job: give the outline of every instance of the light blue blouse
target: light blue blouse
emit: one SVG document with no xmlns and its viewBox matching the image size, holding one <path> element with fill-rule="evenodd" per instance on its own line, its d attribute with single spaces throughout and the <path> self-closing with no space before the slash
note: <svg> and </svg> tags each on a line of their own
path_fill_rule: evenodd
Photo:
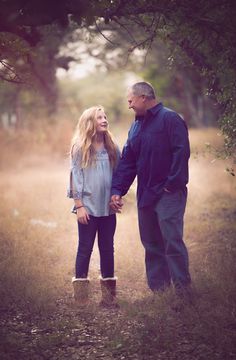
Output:
<svg viewBox="0 0 236 360">
<path fill-rule="evenodd" d="M 92 166 L 85 168 L 81 168 L 81 155 L 79 153 L 71 159 L 70 183 L 67 195 L 69 198 L 80 199 L 90 215 L 98 217 L 103 216 L 107 216 L 115 212 L 110 209 L 109 205 L 111 193 L 112 169 L 110 163 L 108 154 L 106 149 L 103 149 L 96 152 L 96 162 Z"/>
</svg>

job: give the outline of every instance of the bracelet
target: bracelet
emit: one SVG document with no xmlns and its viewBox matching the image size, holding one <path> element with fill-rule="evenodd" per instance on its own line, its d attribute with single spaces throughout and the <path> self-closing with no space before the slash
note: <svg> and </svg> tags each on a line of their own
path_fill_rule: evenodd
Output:
<svg viewBox="0 0 236 360">
<path fill-rule="evenodd" d="M 82 205 L 80 206 L 74 207 L 74 210 L 76 210 L 85 206 Z"/>
</svg>

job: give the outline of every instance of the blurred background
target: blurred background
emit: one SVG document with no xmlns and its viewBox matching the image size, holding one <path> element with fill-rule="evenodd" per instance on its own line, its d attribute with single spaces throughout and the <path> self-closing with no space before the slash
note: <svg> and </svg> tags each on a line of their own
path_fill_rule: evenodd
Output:
<svg viewBox="0 0 236 360">
<path fill-rule="evenodd" d="M 39 41 L 32 47 L 23 39 L 6 32 L 0 32 L 1 48 L 5 55 L 1 57 L 0 74 L 0 183 L 0 271 L 2 284 L 0 292 L 2 312 L 28 308 L 35 312 L 47 311 L 53 307 L 58 299 L 72 295 L 71 278 L 74 274 L 74 264 L 77 247 L 77 226 L 75 216 L 70 213 L 72 201 L 66 198 L 69 175 L 69 152 L 71 138 L 80 115 L 85 108 L 98 104 L 104 106 L 108 116 L 110 129 L 121 149 L 126 141 L 127 133 L 133 119 L 133 113 L 128 108 L 126 98 L 127 87 L 140 80 L 148 81 L 154 86 L 159 101 L 181 114 L 188 125 L 191 147 L 189 196 L 185 219 L 185 241 L 189 250 L 190 266 L 193 282 L 199 297 L 199 309 L 209 314 L 209 323 L 215 317 L 214 335 L 227 323 L 235 323 L 235 307 L 233 303 L 236 293 L 234 277 L 235 271 L 235 243 L 236 191 L 233 156 L 235 129 L 231 121 L 235 112 L 234 91 L 235 78 L 230 61 L 230 48 L 217 43 L 205 29 L 203 43 L 199 42 L 198 36 L 185 21 L 186 27 L 172 23 L 161 25 L 158 37 L 150 38 L 155 23 L 152 17 L 136 18 L 134 22 L 116 23 L 113 27 L 107 22 L 91 23 L 88 13 L 86 25 L 71 22 L 70 27 L 62 27 L 55 23 L 43 25 L 37 30 L 40 36 Z M 115 255 L 120 299 L 129 303 L 150 295 L 146 284 L 144 264 L 144 253 L 138 235 L 135 192 L 136 186 L 135 182 L 125 198 L 124 211 L 119 215 L 115 243 Z M 177 47 L 178 37 L 188 37 L 202 48 L 205 58 L 189 56 L 190 47 L 182 46 L 186 51 Z M 96 245 L 91 262 L 90 273 L 96 293 L 98 294 L 99 258 Z M 221 17 L 223 9 L 215 8 L 214 19 L 223 19 L 226 25 L 227 17 Z M 212 67 L 208 68 L 200 62 L 210 58 Z M 225 338 L 222 349 L 228 345 Z M 176 15 L 178 20 L 182 16 L 181 12 Z M 174 33 L 176 38 L 167 38 Z M 200 29 L 199 24 L 190 23 Z M 146 43 L 142 38 L 147 35 Z M 99 3 L 108 6 L 104 1 Z"/>
<path fill-rule="evenodd" d="M 7 7 L 4 1 L 0 1 L 2 25 L 0 36 L 2 54 L 0 68 L 0 135 L 1 142 L 0 161 L 1 176 L 2 268 L 6 283 L 11 279 L 1 298 L 5 303 L 12 299 L 8 292 L 15 294 L 15 273 L 17 273 L 19 288 L 24 294 L 22 301 L 28 299 L 25 294 L 32 291 L 32 286 L 41 294 L 41 284 L 48 295 L 51 290 L 62 289 L 60 281 L 68 285 L 73 272 L 77 243 L 76 219 L 70 213 L 71 201 L 65 197 L 68 184 L 70 141 L 79 117 L 85 108 L 99 103 L 105 107 L 109 119 L 110 129 L 121 149 L 125 143 L 128 130 L 133 120 L 133 112 L 128 110 L 126 98 L 127 87 L 140 80 L 148 81 L 155 87 L 158 100 L 182 115 L 189 127 L 191 147 L 189 198 L 186 226 L 186 241 L 189 246 L 192 265 L 194 269 L 194 259 L 201 250 L 201 237 L 206 237 L 201 227 L 208 218 L 211 227 L 211 201 L 223 211 L 235 198 L 235 187 L 233 163 L 235 133 L 231 125 L 234 118 L 232 73 L 233 65 L 232 58 L 233 48 L 229 48 L 227 59 L 221 50 L 223 44 L 232 44 L 231 24 L 226 17 L 231 8 L 219 8 L 208 17 L 218 25 L 227 23 L 227 31 L 218 39 L 208 24 L 205 28 L 188 20 L 185 13 L 189 7 L 180 7 L 177 15 L 174 8 L 165 8 L 139 9 L 140 13 L 133 17 L 132 8 L 113 2 L 93 3 L 93 10 L 86 5 L 71 9 L 71 14 L 63 7 L 67 24 L 62 23 L 62 14 L 54 13 L 55 7 L 36 1 L 29 5 L 12 1 L 11 7 Z M 127 197 L 124 212 L 119 218 L 117 233 L 117 271 L 125 274 L 134 265 L 140 267 L 139 271 L 132 269 L 131 282 L 137 271 L 145 284 L 143 253 L 139 240 L 137 226 L 134 183 Z M 131 250 L 134 242 L 139 255 L 133 259 Z M 98 270 L 98 255 L 95 250 L 95 265 L 91 271 Z M 50 279 L 56 282 L 49 292 L 47 283 Z M 40 287 L 34 283 L 35 276 L 41 276 Z M 196 18 L 201 15 L 202 7 L 196 6 Z M 116 18 L 107 18 L 107 6 Z M 23 257 L 18 255 L 23 249 L 27 252 Z M 104 17 L 95 17 L 102 10 Z M 26 272 L 30 280 L 30 287 L 25 277 Z M 128 228 L 131 221 L 133 225 L 132 231 Z M 231 88 L 231 97 L 226 97 Z M 58 285 L 55 276 L 60 278 Z"/>
</svg>

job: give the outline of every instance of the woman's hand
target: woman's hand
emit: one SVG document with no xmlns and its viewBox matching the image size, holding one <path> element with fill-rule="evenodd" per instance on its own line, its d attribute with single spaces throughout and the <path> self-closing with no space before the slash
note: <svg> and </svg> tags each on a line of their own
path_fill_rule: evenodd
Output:
<svg viewBox="0 0 236 360">
<path fill-rule="evenodd" d="M 121 210 L 123 205 L 123 201 L 121 197 L 122 196 L 117 195 L 113 195 L 111 198 L 110 204 L 109 204 L 110 206 L 115 212 L 120 213 L 121 213 Z"/>
<path fill-rule="evenodd" d="M 89 213 L 88 215 L 87 211 L 85 207 L 79 207 L 81 208 L 77 209 L 77 218 L 78 222 L 82 224 L 86 224 L 87 226 L 89 219 Z"/>
</svg>

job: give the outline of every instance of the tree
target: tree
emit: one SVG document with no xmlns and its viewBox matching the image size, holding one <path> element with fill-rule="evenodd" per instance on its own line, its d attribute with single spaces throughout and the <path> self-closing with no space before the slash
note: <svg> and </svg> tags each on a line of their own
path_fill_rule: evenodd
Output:
<svg viewBox="0 0 236 360">
<path fill-rule="evenodd" d="M 23 40 L 10 34 L 0 34 L 1 51 L 5 51 L 5 59 L 1 59 L 4 65 L 0 70 L 0 77 L 9 83 L 12 83 L 12 88 L 3 86 L 1 93 L 3 98 L 9 97 L 7 93 L 14 94 L 14 100 L 10 106 L 10 112 L 12 112 L 12 106 L 16 109 L 20 99 L 21 105 L 24 106 L 22 99 L 21 93 L 29 92 L 33 103 L 31 107 L 45 107 L 49 113 L 55 111 L 58 93 L 57 81 L 56 76 L 56 71 L 58 67 L 62 67 L 68 70 L 69 63 L 74 58 L 58 53 L 63 42 L 63 37 L 66 36 L 72 29 L 63 30 L 55 24 L 42 26 L 39 30 L 40 36 L 40 41 L 32 48 Z M 31 94 L 35 94 L 34 98 Z"/>
<path fill-rule="evenodd" d="M 186 63 L 166 61 L 171 57 L 171 50 L 166 47 L 161 40 L 153 42 L 147 53 L 145 50 L 135 50 L 130 55 L 128 51 L 134 37 L 137 42 L 140 35 L 139 27 L 132 25 L 132 38 L 127 38 L 127 23 L 126 30 L 113 26 L 111 30 L 106 26 L 99 24 L 99 30 L 95 27 L 89 29 L 93 41 L 86 43 L 86 53 L 97 59 L 102 69 L 106 67 L 108 71 L 116 71 L 122 68 L 135 72 L 143 79 L 152 83 L 157 92 L 158 98 L 163 100 L 166 106 L 174 108 L 183 115 L 188 124 L 195 127 L 216 125 L 219 117 L 219 109 L 212 97 L 207 95 L 207 85 L 204 77 L 197 72 L 194 67 Z M 64 50 L 71 52 L 71 46 Z M 108 39 L 102 38 L 101 32 Z"/>
<path fill-rule="evenodd" d="M 149 47 L 159 38 L 163 39 L 172 49 L 172 61 L 177 62 L 180 57 L 182 65 L 185 61 L 195 67 L 205 77 L 209 94 L 213 94 L 221 105 L 222 113 L 221 126 L 226 138 L 226 149 L 232 156 L 236 147 L 236 88 L 235 84 L 236 74 L 236 39 L 234 35 L 236 8 L 236 3 L 232 0 L 200 0 L 194 3 L 187 0 L 158 0 L 154 1 L 136 0 L 127 1 L 123 0 L 92 0 L 88 1 L 82 0 L 54 0 L 48 1 L 44 0 L 15 0 L 7 1 L 1 0 L 0 31 L 10 33 L 22 39 L 31 45 L 35 45 L 39 40 L 40 36 L 38 27 L 56 22 L 65 28 L 72 20 L 76 22 L 78 27 L 93 25 L 99 28 L 100 24 L 110 25 L 111 29 L 113 25 L 119 26 L 127 31 L 127 35 L 133 40 L 130 52 L 137 48 Z M 137 40 L 132 35 L 132 23 L 140 27 L 140 34 Z"/>
</svg>

